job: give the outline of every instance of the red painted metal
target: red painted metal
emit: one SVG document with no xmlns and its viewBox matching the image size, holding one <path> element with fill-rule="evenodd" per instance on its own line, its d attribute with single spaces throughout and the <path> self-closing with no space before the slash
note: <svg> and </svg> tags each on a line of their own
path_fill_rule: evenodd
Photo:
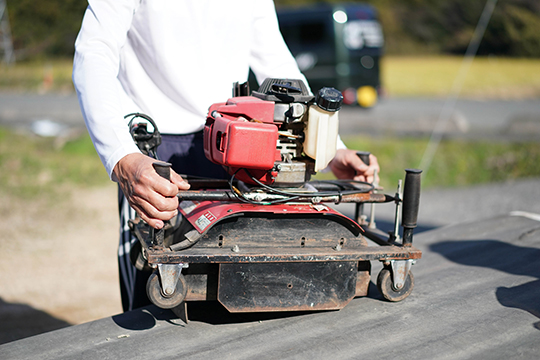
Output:
<svg viewBox="0 0 540 360">
<path fill-rule="evenodd" d="M 194 227 L 199 233 L 203 233 L 216 223 L 227 217 L 234 216 L 238 214 L 250 213 L 285 214 L 326 214 L 336 216 L 341 218 L 347 222 L 353 222 L 349 218 L 329 207 L 322 205 L 300 204 L 287 204 L 265 205 L 226 202 L 214 201 L 182 201 L 179 206 L 179 210 Z"/>
<path fill-rule="evenodd" d="M 225 103 L 214 104 L 210 107 L 204 131 L 204 148 L 206 157 L 215 163 L 228 167 L 231 174 L 239 168 L 253 169 L 258 179 L 270 184 L 274 181 L 268 177 L 269 172 L 274 166 L 275 161 L 281 160 L 280 152 L 277 150 L 278 128 L 273 119 L 274 113 L 274 102 L 266 101 L 250 96 L 232 98 Z M 247 174 L 241 174 L 244 178 Z"/>
<path fill-rule="evenodd" d="M 278 136 L 278 127 L 272 124 L 255 123 L 244 120 L 240 117 L 234 121 L 224 117 L 217 117 L 211 127 L 210 134 L 211 138 L 208 144 L 211 148 L 212 161 L 230 167 L 246 167 L 252 169 L 271 170 L 276 160 L 276 147 Z"/>
<path fill-rule="evenodd" d="M 244 117 L 249 121 L 260 122 L 270 124 L 274 124 L 274 107 L 275 103 L 273 101 L 269 101 L 250 96 L 244 96 L 240 97 L 235 97 L 228 100 L 225 104 L 221 103 L 211 107 L 209 112 L 210 114 L 215 110 L 222 115 L 234 119 L 240 117 Z"/>
</svg>

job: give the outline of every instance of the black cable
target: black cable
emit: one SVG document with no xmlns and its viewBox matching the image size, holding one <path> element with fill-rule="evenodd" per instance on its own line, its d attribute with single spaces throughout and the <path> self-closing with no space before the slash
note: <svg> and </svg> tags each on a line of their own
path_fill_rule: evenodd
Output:
<svg viewBox="0 0 540 360">
<path fill-rule="evenodd" d="M 251 175 L 247 169 L 238 169 L 240 170 L 244 170 L 249 177 L 260 186 L 269 191 L 277 194 L 286 196 L 303 197 L 312 197 L 319 196 L 317 197 L 332 196 L 336 196 L 355 194 L 368 192 L 375 188 L 371 184 L 363 182 L 352 180 L 356 182 L 372 186 L 368 191 L 359 190 L 350 190 L 343 192 L 339 191 L 337 192 L 320 192 L 307 194 L 305 193 L 301 193 L 287 192 L 279 190 L 262 183 Z"/>
<path fill-rule="evenodd" d="M 236 170 L 229 180 L 229 188 L 236 198 L 245 203 L 261 205 L 271 205 L 293 201 L 300 198 L 310 198 L 326 196 L 337 196 L 338 200 L 337 205 L 341 202 L 344 195 L 363 193 L 371 191 L 374 187 L 373 185 L 362 181 L 351 180 L 346 182 L 334 181 L 319 181 L 322 183 L 329 183 L 338 187 L 337 191 L 328 192 L 304 193 L 299 193 L 283 191 L 280 190 L 267 185 L 261 182 L 253 176 L 251 174 L 246 168 L 241 168 Z M 264 189 L 275 194 L 285 196 L 285 198 L 265 202 L 252 200 L 245 197 L 244 193 L 233 185 L 233 181 L 237 173 L 241 170 L 245 172 L 247 176 L 249 176 L 251 180 Z M 350 183 L 351 182 L 370 186 L 369 188 L 364 190 L 356 188 L 355 190 L 345 190 L 355 186 Z"/>
<path fill-rule="evenodd" d="M 234 188 L 233 181 L 236 175 L 240 169 L 238 169 L 235 173 L 231 175 L 230 179 L 228 181 L 230 190 L 235 196 L 238 199 L 242 202 L 247 203 L 252 203 L 252 202 L 245 198 L 243 195 L 241 196 L 237 193 L 240 192 L 241 194 L 241 191 L 235 187 Z"/>
<path fill-rule="evenodd" d="M 154 120 L 149 116 L 145 114 L 141 113 L 131 113 L 124 116 L 124 119 L 126 119 L 131 116 L 132 116 L 128 124 L 129 131 L 137 145 L 142 152 L 146 151 L 148 154 L 150 156 L 157 160 L 159 160 L 156 149 L 161 143 L 161 135 Z M 151 142 L 146 139 L 144 149 L 141 148 L 142 145 L 138 143 L 136 139 L 132 128 L 133 122 L 137 118 L 142 118 L 149 122 L 153 126 L 154 130 L 150 135 L 152 140 Z"/>
<path fill-rule="evenodd" d="M 310 182 L 309 184 L 313 185 L 318 183 L 323 184 L 330 184 L 335 186 L 341 189 L 353 189 L 359 193 L 366 193 L 370 191 L 374 190 L 374 185 L 370 183 L 363 181 L 354 180 L 318 180 Z M 352 184 L 366 185 L 369 188 L 362 190 Z"/>
<path fill-rule="evenodd" d="M 250 176 L 253 181 L 258 182 L 246 169 L 240 168 L 233 174 L 229 180 L 229 186 L 232 192 L 236 198 L 245 203 L 260 205 L 273 205 L 286 202 L 293 201 L 299 197 L 297 196 L 287 196 L 287 198 L 263 202 L 251 200 L 245 197 L 244 193 L 239 189 L 236 188 L 232 183 L 236 175 L 240 170 L 244 170 L 248 176 Z"/>
<path fill-rule="evenodd" d="M 341 203 L 342 199 L 342 194 L 341 190 L 338 189 L 339 194 L 338 201 L 334 204 L 339 205 Z"/>
</svg>

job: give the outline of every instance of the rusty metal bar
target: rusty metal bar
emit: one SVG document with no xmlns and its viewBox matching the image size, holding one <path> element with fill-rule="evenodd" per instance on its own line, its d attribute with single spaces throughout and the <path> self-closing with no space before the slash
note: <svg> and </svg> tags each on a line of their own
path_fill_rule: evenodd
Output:
<svg viewBox="0 0 540 360">
<path fill-rule="evenodd" d="M 312 195 L 308 193 L 306 197 L 295 198 L 292 202 L 319 203 L 323 202 L 342 203 L 382 203 L 395 201 L 393 197 L 385 194 L 364 193 L 336 195 L 334 196 L 318 196 L 316 192 Z M 180 191 L 177 195 L 180 201 L 190 200 L 191 201 L 213 201 L 236 202 L 242 202 L 232 191 Z M 282 195 L 253 192 L 243 194 L 244 197 L 250 200 L 260 202 L 279 200 L 282 199 L 284 200 L 288 198 Z M 295 195 L 291 194 L 291 197 Z"/>
<path fill-rule="evenodd" d="M 363 228 L 363 230 L 362 235 L 367 238 L 371 240 L 377 244 L 381 246 L 390 246 L 395 244 L 386 239 L 388 239 L 388 234 L 385 234 L 381 231 L 375 228 L 376 229 Z"/>
<path fill-rule="evenodd" d="M 216 248 L 190 249 L 179 252 L 175 252 L 161 248 L 148 248 L 147 257 L 150 264 L 167 263 L 266 263 L 270 262 L 343 261 L 373 261 L 419 259 L 422 255 L 421 251 L 413 247 L 406 247 L 389 245 L 382 247 L 367 247 L 360 249 L 351 249 L 343 248 L 339 251 L 326 248 L 238 248 L 231 249 L 227 248 Z"/>
<path fill-rule="evenodd" d="M 177 196 L 180 201 L 187 201 L 185 200 L 194 201 L 214 201 L 237 202 L 241 201 L 230 191 L 209 191 L 200 190 L 196 191 L 179 191 Z"/>
<path fill-rule="evenodd" d="M 229 189 L 229 184 L 228 180 L 215 179 L 197 178 L 192 178 L 188 176 L 182 175 L 183 178 L 187 180 L 190 185 L 190 190 L 207 189 Z"/>
</svg>

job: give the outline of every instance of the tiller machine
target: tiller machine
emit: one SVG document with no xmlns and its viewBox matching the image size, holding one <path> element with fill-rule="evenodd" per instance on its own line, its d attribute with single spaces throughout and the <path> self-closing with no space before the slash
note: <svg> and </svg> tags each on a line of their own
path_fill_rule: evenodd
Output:
<svg viewBox="0 0 540 360">
<path fill-rule="evenodd" d="M 372 184 L 350 180 L 310 181 L 311 175 L 326 168 L 335 154 L 338 135 L 338 114 L 342 101 L 342 93 L 332 88 L 323 88 L 313 97 L 301 80 L 268 79 L 248 97 L 248 85 L 235 85 L 233 97 L 226 102 L 211 105 L 204 130 L 204 150 L 208 159 L 225 167 L 230 175 L 229 181 L 188 177 L 192 189 L 178 192 L 180 216 L 167 223 L 164 229 L 155 231 L 138 219 L 131 220 L 131 228 L 142 246 L 140 252 L 132 258 L 138 268 L 154 270 L 147 283 L 147 295 L 157 307 L 185 311 L 185 302 L 194 301 L 217 300 L 230 312 L 304 311 L 341 309 L 355 297 L 367 295 L 371 270 L 371 261 L 381 261 L 384 267 L 377 277 L 377 285 L 384 298 L 390 301 L 401 301 L 410 294 L 415 284 L 410 267 L 422 253 L 412 246 L 413 230 L 416 226 L 420 191 L 420 170 L 407 170 L 403 190 L 400 183 L 394 196 L 387 195 Z M 396 207 L 395 231 L 386 234 L 375 227 L 373 215 L 368 219 L 361 208 L 373 203 L 394 203 Z M 356 203 L 357 213 L 354 220 L 333 209 L 331 204 Z M 159 174 L 168 178 L 170 164 L 157 161 L 154 166 Z M 131 128 L 135 139 L 145 139 L 146 127 L 136 126 Z M 399 235 L 399 214 L 401 210 L 403 235 Z M 365 163 L 370 161 L 367 153 L 358 153 Z"/>
</svg>

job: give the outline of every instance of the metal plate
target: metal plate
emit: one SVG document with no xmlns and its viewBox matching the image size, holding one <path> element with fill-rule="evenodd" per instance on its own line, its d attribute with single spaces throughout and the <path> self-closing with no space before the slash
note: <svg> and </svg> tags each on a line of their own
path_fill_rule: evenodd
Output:
<svg viewBox="0 0 540 360">
<path fill-rule="evenodd" d="M 232 264 L 220 264 L 218 292 L 218 300 L 231 312 L 297 311 L 314 310 L 328 310 L 341 309 L 355 296 L 357 275 L 358 270 L 356 261 L 341 262 L 308 262 L 286 263 Z"/>
</svg>

